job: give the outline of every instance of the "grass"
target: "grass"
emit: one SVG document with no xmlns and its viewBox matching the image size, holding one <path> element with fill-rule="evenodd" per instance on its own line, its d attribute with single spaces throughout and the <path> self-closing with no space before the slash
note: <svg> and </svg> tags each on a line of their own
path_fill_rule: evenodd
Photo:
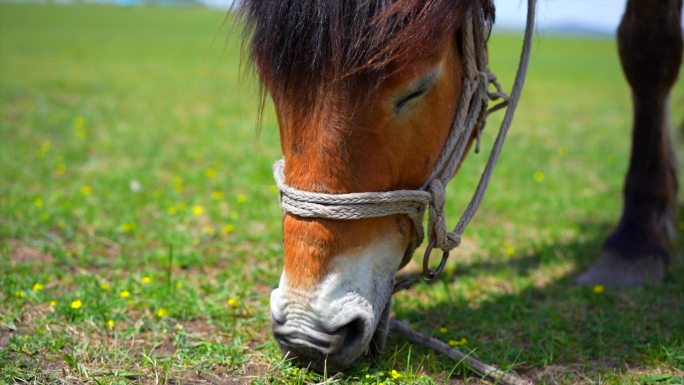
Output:
<svg viewBox="0 0 684 385">
<path fill-rule="evenodd" d="M 269 167 L 279 155 L 276 119 L 267 107 L 264 130 L 256 137 L 257 91 L 250 76 L 240 70 L 239 35 L 222 12 L 195 8 L 115 8 L 103 6 L 23 5 L 0 3 L 0 338 L 0 383 L 305 383 L 328 382 L 374 384 L 482 383 L 467 368 L 393 337 L 384 355 L 373 362 L 362 362 L 342 374 L 322 376 L 284 362 L 269 332 L 268 299 L 281 270 L 280 213 Z M 684 265 L 676 260 L 663 286 L 598 292 L 573 286 L 572 278 L 595 258 L 602 241 L 619 215 L 622 180 L 627 164 L 630 117 L 629 97 L 611 40 L 542 36 L 536 40 L 528 82 L 514 127 L 484 204 L 445 275 L 432 285 L 422 285 L 396 296 L 394 313 L 420 330 L 457 343 L 486 362 L 527 374 L 541 383 L 671 384 L 684 382 Z M 448 209 L 453 221 L 469 197 L 485 156 L 473 156 L 450 187 Z M 520 37 L 496 33 L 491 43 L 492 65 L 504 81 L 511 81 Z M 678 122 L 684 119 L 684 87 L 680 81 L 673 93 L 673 113 Z M 483 144 L 491 143 L 495 126 L 492 120 Z"/>
</svg>

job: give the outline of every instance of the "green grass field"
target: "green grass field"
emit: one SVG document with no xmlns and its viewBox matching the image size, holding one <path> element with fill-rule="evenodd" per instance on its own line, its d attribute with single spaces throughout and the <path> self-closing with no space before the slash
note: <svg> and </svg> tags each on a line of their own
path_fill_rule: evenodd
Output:
<svg viewBox="0 0 684 385">
<path fill-rule="evenodd" d="M 385 384 L 482 383 L 468 368 L 392 336 L 386 354 L 374 362 L 362 362 L 342 374 L 324 377 L 285 362 L 270 334 L 268 299 L 281 270 L 280 211 L 270 169 L 279 152 L 276 121 L 268 105 L 262 134 L 256 136 L 257 88 L 249 71 L 240 70 L 240 35 L 224 12 L 190 8 L 118 8 L 96 6 L 17 5 L 0 3 L 0 383 L 98 383 L 334 383 Z M 416 329 L 459 345 L 482 360 L 550 384 L 684 384 L 684 262 L 676 261 L 663 286 L 629 290 L 600 290 L 573 286 L 573 278 L 596 257 L 601 243 L 620 213 L 621 189 L 629 149 L 630 101 L 611 39 L 540 36 L 535 43 L 528 84 L 510 136 L 484 204 L 447 271 L 434 285 L 422 285 L 395 296 L 395 316 L 410 321 Z M 473 156 L 449 188 L 448 208 L 453 222 L 469 198 L 486 156 Z M 517 57 L 519 37 L 495 34 L 491 43 L 492 66 L 509 85 Z M 681 80 L 672 94 L 673 115 L 678 123 L 684 120 L 684 87 Z M 491 120 L 483 145 L 491 144 L 496 119 Z"/>
</svg>

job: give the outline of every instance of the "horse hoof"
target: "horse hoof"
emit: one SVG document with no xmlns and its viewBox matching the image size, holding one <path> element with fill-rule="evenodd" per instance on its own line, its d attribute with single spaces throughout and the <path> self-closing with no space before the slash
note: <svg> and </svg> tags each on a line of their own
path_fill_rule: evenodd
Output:
<svg viewBox="0 0 684 385">
<path fill-rule="evenodd" d="M 637 287 L 647 285 L 655 285 L 661 283 L 665 276 L 667 266 L 664 260 L 656 256 L 645 256 L 627 260 L 615 254 L 604 251 L 598 260 L 576 279 L 576 283 L 579 285 L 591 286 L 600 284 L 606 287 Z"/>
</svg>

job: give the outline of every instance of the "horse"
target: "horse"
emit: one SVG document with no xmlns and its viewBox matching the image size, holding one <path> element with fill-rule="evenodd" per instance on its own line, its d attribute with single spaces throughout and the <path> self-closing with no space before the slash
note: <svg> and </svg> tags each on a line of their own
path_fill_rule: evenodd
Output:
<svg viewBox="0 0 684 385">
<path fill-rule="evenodd" d="M 316 1 L 242 0 L 239 4 L 251 58 L 262 87 L 262 107 L 267 93 L 272 98 L 278 122 L 284 161 L 275 168 L 283 195 L 283 224 L 284 266 L 280 281 L 270 297 L 272 332 L 284 354 L 302 364 L 320 370 L 343 370 L 365 353 L 380 353 L 385 343 L 396 272 L 407 262 L 422 237 L 422 224 L 410 208 L 381 211 L 382 205 L 363 194 L 416 191 L 430 195 L 426 204 L 435 216 L 444 215 L 435 206 L 434 191 L 425 191 L 463 104 L 471 52 L 465 52 L 467 26 L 486 41 L 495 18 L 493 0 L 322 0 Z M 674 234 L 676 196 L 678 187 L 668 121 L 667 102 L 682 61 L 681 0 L 629 0 L 617 33 L 620 62 L 633 96 L 632 150 L 623 192 L 622 216 L 603 244 L 595 263 L 575 279 L 579 284 L 621 287 L 660 283 L 671 260 L 671 244 Z M 315 206 L 316 216 L 284 204 L 286 190 L 298 194 L 300 200 L 353 195 L 378 215 L 341 217 L 325 214 L 318 201 L 303 202 Z M 464 160 L 471 145 L 477 145 L 483 119 L 483 109 L 478 106 L 472 129 L 461 134 L 459 157 L 449 159 L 454 172 Z M 427 229 L 431 244 L 447 250 L 459 242 L 455 236 L 443 233 L 439 241 L 435 222 Z M 486 45 L 476 47 L 477 54 L 486 51 Z M 480 20 L 473 28 L 472 19 Z"/>
</svg>

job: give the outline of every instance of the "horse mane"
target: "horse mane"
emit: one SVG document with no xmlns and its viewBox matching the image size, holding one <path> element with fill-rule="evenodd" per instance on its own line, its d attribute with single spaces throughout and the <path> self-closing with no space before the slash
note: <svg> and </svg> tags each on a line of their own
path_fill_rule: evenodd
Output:
<svg viewBox="0 0 684 385">
<path fill-rule="evenodd" d="M 463 16 L 470 7 L 481 4 L 488 20 L 493 23 L 494 12 L 492 0 L 238 0 L 239 14 L 245 25 L 246 42 L 261 81 L 271 92 L 285 95 L 289 98 L 302 98 L 310 105 L 322 95 L 353 89 L 373 90 L 387 75 L 424 54 L 435 42 L 448 36 L 461 24 Z M 363 87 L 353 87 L 355 82 Z"/>
</svg>

